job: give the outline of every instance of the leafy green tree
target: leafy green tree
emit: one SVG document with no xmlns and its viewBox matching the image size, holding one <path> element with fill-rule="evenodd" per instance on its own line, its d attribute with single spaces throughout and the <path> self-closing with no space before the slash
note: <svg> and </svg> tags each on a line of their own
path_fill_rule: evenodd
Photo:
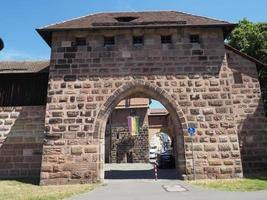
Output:
<svg viewBox="0 0 267 200">
<path fill-rule="evenodd" d="M 235 28 L 231 34 L 228 39 L 228 43 L 235 48 L 257 59 L 266 65 L 267 63 L 267 22 L 263 23 L 255 23 L 251 22 L 245 18 L 239 22 L 237 27 Z M 259 71 L 259 78 L 261 86 L 262 91 L 262 95 L 265 109 L 265 113 L 267 117 L 267 66 L 266 66 Z"/>
<path fill-rule="evenodd" d="M 267 63 L 267 23 L 255 23 L 251 22 L 246 19 L 242 19 L 239 23 L 237 27 L 235 28 L 231 34 L 228 39 L 229 44 L 235 48 L 239 49 L 240 51 L 249 55 L 259 60 L 264 63 Z"/>
</svg>

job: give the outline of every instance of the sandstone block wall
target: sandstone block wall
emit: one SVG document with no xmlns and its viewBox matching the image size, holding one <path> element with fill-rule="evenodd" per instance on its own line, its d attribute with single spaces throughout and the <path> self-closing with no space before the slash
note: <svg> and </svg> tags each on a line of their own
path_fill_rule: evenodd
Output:
<svg viewBox="0 0 267 200">
<path fill-rule="evenodd" d="M 44 135 L 45 106 L 25 106 L 23 107 L 1 107 L 0 110 L 0 179 L 30 179 L 38 181 L 40 176 L 41 160 L 42 150 Z"/>
<path fill-rule="evenodd" d="M 194 146 L 197 178 L 228 178 L 242 176 L 242 166 L 236 122 L 232 92 L 233 72 L 229 67 L 221 28 L 184 28 L 178 29 L 161 29 L 104 30 L 57 32 L 53 33 L 48 98 L 45 123 L 46 127 L 46 143 L 44 144 L 41 174 L 41 184 L 81 183 L 103 181 L 104 145 L 104 127 L 107 121 L 107 116 L 112 110 L 122 97 L 148 97 L 161 101 L 172 115 L 174 127 L 178 124 L 180 129 L 173 130 L 176 138 L 175 150 L 179 159 L 176 159 L 176 165 L 188 178 L 192 178 L 192 152 L 191 139 L 186 132 L 187 126 L 194 126 L 198 129 L 197 134 L 194 138 Z M 132 35 L 144 35 L 144 46 L 132 46 Z M 104 47 L 103 36 L 115 36 L 115 46 L 108 46 Z M 172 34 L 172 44 L 160 44 L 160 35 Z M 201 39 L 200 44 L 192 44 L 189 40 L 190 34 L 199 34 Z M 86 46 L 75 46 L 76 37 L 85 37 L 87 42 Z M 260 103 L 258 108 L 262 110 Z"/>
<path fill-rule="evenodd" d="M 252 173 L 256 173 L 267 170 L 267 119 L 264 112 L 263 106 L 263 102 L 261 98 L 260 83 L 259 85 L 257 68 L 256 64 L 233 52 L 228 50 L 227 52 L 228 62 L 228 67 L 234 72 L 240 72 L 244 83 L 234 84 L 234 81 L 232 79 L 231 86 L 231 94 L 233 101 L 233 106 L 235 121 L 237 125 L 238 129 L 238 134 L 240 142 L 241 153 L 244 175 L 247 175 Z"/>
</svg>

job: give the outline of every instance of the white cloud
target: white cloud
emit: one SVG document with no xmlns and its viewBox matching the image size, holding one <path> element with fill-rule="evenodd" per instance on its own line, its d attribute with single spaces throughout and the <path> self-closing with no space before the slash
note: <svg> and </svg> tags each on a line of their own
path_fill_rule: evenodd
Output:
<svg viewBox="0 0 267 200">
<path fill-rule="evenodd" d="M 42 57 L 34 57 L 26 52 L 20 51 L 21 50 L 11 49 L 3 49 L 0 53 L 0 60 L 29 60 L 36 60 L 45 59 Z"/>
<path fill-rule="evenodd" d="M 117 0 L 116 4 L 115 6 L 116 10 L 123 11 L 134 11 L 134 7 L 131 5 L 132 4 L 124 0 Z"/>
</svg>

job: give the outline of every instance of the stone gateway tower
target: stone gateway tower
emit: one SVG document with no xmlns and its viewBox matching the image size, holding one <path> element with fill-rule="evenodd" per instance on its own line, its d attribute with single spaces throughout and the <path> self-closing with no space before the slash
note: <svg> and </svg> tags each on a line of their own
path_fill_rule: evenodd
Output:
<svg viewBox="0 0 267 200">
<path fill-rule="evenodd" d="M 106 13 L 87 16 L 38 29 L 39 33 L 51 47 L 51 56 L 48 92 L 45 121 L 45 142 L 43 148 L 41 172 L 41 184 L 54 184 L 96 182 L 104 180 L 104 139 L 106 123 L 111 112 L 122 99 L 133 97 L 142 97 L 155 99 L 161 102 L 169 112 L 172 120 L 172 130 L 175 140 L 176 168 L 188 178 L 192 178 L 192 151 L 191 140 L 186 131 L 188 126 L 194 126 L 197 130 L 197 135 L 194 139 L 196 174 L 197 178 L 224 178 L 241 177 L 244 170 L 266 168 L 266 121 L 261 100 L 259 83 L 257 77 L 257 68 L 261 67 L 258 62 L 241 54 L 223 43 L 225 38 L 236 25 L 225 22 L 178 12 L 138 12 L 136 13 Z M 241 160 L 240 145 L 243 149 L 243 170 Z M 250 150 L 257 146 L 253 154 Z"/>
<path fill-rule="evenodd" d="M 156 99 L 164 105 L 170 114 L 171 126 L 174 143 L 176 167 L 185 178 L 192 179 L 192 147 L 195 153 L 196 178 L 227 178 L 242 177 L 243 173 L 247 173 L 253 170 L 266 170 L 267 164 L 267 145 L 266 119 L 264 115 L 257 70 L 264 66 L 258 61 L 224 44 L 224 40 L 236 24 L 178 12 L 126 12 L 124 13 L 102 13 L 87 16 L 44 27 L 37 30 L 51 48 L 51 57 L 49 74 L 48 93 L 45 117 L 45 133 L 42 151 L 41 172 L 41 184 L 56 184 L 98 182 L 104 180 L 104 170 L 105 130 L 108 118 L 114 108 L 122 99 L 139 97 Z M 186 131 L 189 126 L 197 128 L 193 148 L 191 144 L 191 140 Z"/>
</svg>

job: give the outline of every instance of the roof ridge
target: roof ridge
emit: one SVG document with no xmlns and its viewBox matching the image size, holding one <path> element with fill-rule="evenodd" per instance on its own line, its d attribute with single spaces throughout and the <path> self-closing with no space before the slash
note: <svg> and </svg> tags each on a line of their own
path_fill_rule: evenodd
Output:
<svg viewBox="0 0 267 200">
<path fill-rule="evenodd" d="M 230 22 L 222 20 L 215 18 L 211 17 L 213 18 L 210 17 L 199 15 L 194 14 L 180 11 L 175 11 L 173 12 L 180 13 L 192 16 L 197 17 L 206 18 L 204 19 L 214 20 L 226 23 L 230 23 Z"/>
<path fill-rule="evenodd" d="M 22 63 L 26 63 L 29 62 L 27 63 L 32 62 L 50 62 L 49 58 L 48 60 L 0 60 L 0 63 L 7 62 L 15 62 Z"/>
<path fill-rule="evenodd" d="M 96 12 L 85 15 L 79 16 L 80 17 L 75 17 L 70 19 L 61 21 L 59 22 L 53 23 L 37 28 L 38 29 L 43 29 L 48 28 L 48 27 L 57 25 L 68 22 L 80 19 L 87 17 L 99 15 L 104 14 L 112 14 L 129 13 L 136 13 L 134 14 L 141 13 L 149 13 L 164 12 L 168 13 L 169 12 L 178 13 L 188 15 L 195 17 L 199 17 L 204 18 L 210 20 L 214 20 L 226 23 L 230 23 L 227 21 L 221 20 L 213 18 L 194 14 L 181 11 L 171 10 L 147 10 L 143 11 L 114 11 Z"/>
<path fill-rule="evenodd" d="M 77 17 L 72 18 L 67 20 L 64 20 L 60 22 L 52 23 L 48 25 L 46 25 L 42 27 L 36 28 L 38 29 L 42 29 L 52 26 L 64 23 L 75 20 L 80 19 L 82 18 L 92 16 L 97 14 L 88 14 L 90 15 L 85 15 Z M 100 12 L 99 14 L 101 14 Z"/>
</svg>

